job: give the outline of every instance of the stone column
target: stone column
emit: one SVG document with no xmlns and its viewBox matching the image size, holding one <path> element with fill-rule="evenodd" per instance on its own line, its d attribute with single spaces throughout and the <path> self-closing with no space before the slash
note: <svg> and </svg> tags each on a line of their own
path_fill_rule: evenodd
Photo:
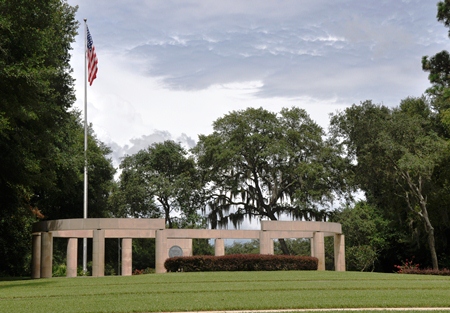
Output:
<svg viewBox="0 0 450 313">
<path fill-rule="evenodd" d="M 41 249 L 40 274 L 41 278 L 51 278 L 52 276 L 52 270 L 53 248 L 53 237 L 51 232 L 44 232 L 42 233 L 41 234 Z"/>
<path fill-rule="evenodd" d="M 93 242 L 92 265 L 92 276 L 97 277 L 104 276 L 104 271 L 105 249 L 105 230 L 98 229 L 93 231 Z"/>
<path fill-rule="evenodd" d="M 167 240 L 165 230 L 160 229 L 162 230 L 156 230 L 155 239 L 156 248 L 155 255 L 155 272 L 158 273 L 165 273 L 166 271 L 164 264 L 165 261 L 168 257 L 167 250 L 168 252 L 167 244 Z"/>
<path fill-rule="evenodd" d="M 78 238 L 69 238 L 68 241 L 66 259 L 67 257 L 66 273 L 66 277 L 76 277 L 77 275 L 77 258 Z"/>
<path fill-rule="evenodd" d="M 335 234 L 334 237 L 334 253 L 335 271 L 346 271 L 345 254 L 345 236 L 342 234 Z"/>
<path fill-rule="evenodd" d="M 42 234 L 38 233 L 37 234 L 33 234 L 32 239 L 32 255 L 31 274 L 31 278 L 36 279 L 42 277 L 40 276 L 41 258 L 41 235 Z"/>
<path fill-rule="evenodd" d="M 316 256 L 314 255 L 315 253 L 314 241 L 313 238 L 309 238 L 310 242 L 311 256 L 314 257 Z"/>
<path fill-rule="evenodd" d="M 215 239 L 215 256 L 221 256 L 225 255 L 225 252 L 224 239 L 220 239 L 219 238 Z"/>
<path fill-rule="evenodd" d="M 318 258 L 318 270 L 320 271 L 324 271 L 325 269 L 325 252 L 324 237 L 324 233 L 320 232 L 316 232 L 313 234 L 314 248 L 314 257 Z"/>
<path fill-rule="evenodd" d="M 270 237 L 269 242 L 269 251 L 270 253 L 268 254 L 274 255 L 274 239 L 271 239 Z"/>
<path fill-rule="evenodd" d="M 122 276 L 131 276 L 132 274 L 132 239 L 130 238 L 123 238 L 122 241 Z"/>
<path fill-rule="evenodd" d="M 186 251 L 186 256 L 193 256 L 193 240 L 191 239 L 187 239 L 188 243 L 187 242 L 188 249 Z"/>
<path fill-rule="evenodd" d="M 260 237 L 259 235 L 260 245 L 260 254 L 274 254 L 273 245 L 273 241 L 270 237 L 270 233 L 267 231 L 260 231 Z"/>
</svg>

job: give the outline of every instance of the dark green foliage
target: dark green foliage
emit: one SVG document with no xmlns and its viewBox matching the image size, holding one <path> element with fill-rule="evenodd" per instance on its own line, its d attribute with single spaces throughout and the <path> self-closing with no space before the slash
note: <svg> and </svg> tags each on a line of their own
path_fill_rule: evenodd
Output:
<svg viewBox="0 0 450 313">
<path fill-rule="evenodd" d="M 43 188 L 39 187 L 34 190 L 36 194 L 32 199 L 35 206 L 39 207 L 45 219 L 79 218 L 83 217 L 83 190 L 84 180 L 83 176 L 84 168 L 84 129 L 79 119 L 74 116 L 71 122 L 67 124 L 59 158 L 54 164 L 56 167 L 56 183 L 52 186 L 48 188 Z M 88 148 L 87 159 L 88 157 L 88 217 L 96 218 L 105 217 L 110 217 L 107 211 L 107 203 L 112 185 L 113 176 L 115 172 L 111 160 L 107 157 L 111 150 L 96 138 L 91 129 L 89 129 Z"/>
<path fill-rule="evenodd" d="M 433 116 L 426 99 L 422 98 L 408 98 L 402 101 L 400 108 L 391 109 L 384 106 L 375 105 L 369 100 L 358 105 L 354 105 L 343 112 L 333 116 L 331 121 L 332 131 L 336 139 L 346 145 L 347 157 L 354 162 L 351 169 L 355 174 L 355 182 L 359 188 L 365 192 L 368 203 L 383 210 L 386 218 L 393 221 L 398 221 L 400 226 L 407 227 L 405 222 L 416 223 L 414 229 L 424 234 L 429 253 L 430 261 L 437 270 L 438 264 L 435 241 L 435 224 L 440 224 L 439 220 L 433 219 L 437 212 L 442 211 L 440 206 L 429 206 L 439 187 L 434 178 L 438 171 L 448 159 L 448 142 L 441 137 L 433 122 Z"/>
<path fill-rule="evenodd" d="M 285 239 L 285 242 L 292 256 L 293 255 L 298 255 L 307 256 L 311 255 L 311 248 L 310 239 L 308 238 L 297 238 L 295 239 Z M 283 254 L 279 241 L 275 241 L 274 244 L 274 254 Z"/>
<path fill-rule="evenodd" d="M 443 1 L 439 1 L 437 5 L 438 7 L 437 20 L 443 23 L 446 27 L 450 27 L 450 2 L 449 0 L 445 0 Z M 449 32 L 449 37 L 450 35 L 450 30 Z"/>
<path fill-rule="evenodd" d="M 352 207 L 346 207 L 340 210 L 336 210 L 331 221 L 341 223 L 343 233 L 345 234 L 346 252 L 346 262 L 347 270 L 358 271 L 373 271 L 380 268 L 379 260 L 382 260 L 390 241 L 401 239 L 396 236 L 396 232 L 391 225 L 392 223 L 383 217 L 382 211 L 371 205 L 365 202 L 358 202 Z"/>
<path fill-rule="evenodd" d="M 31 238 L 31 223 L 41 216 L 40 207 L 35 206 L 39 190 L 53 189 L 57 182 L 57 170 L 63 163 L 60 143 L 63 139 L 67 121 L 72 118 L 68 110 L 74 101 L 73 80 L 70 75 L 69 54 L 70 45 L 74 40 L 77 24 L 75 17 L 76 8 L 71 7 L 65 2 L 56 0 L 42 1 L 10 0 L 0 0 L 0 162 L 0 247 L 0 274 L 15 275 L 22 275 L 27 272 Z"/>
<path fill-rule="evenodd" d="M 132 250 L 133 248 L 132 255 L 133 253 L 132 262 L 132 266 L 133 270 L 140 270 L 148 268 L 155 268 L 155 238 L 149 239 L 139 238 L 135 238 L 132 242 Z"/>
<path fill-rule="evenodd" d="M 111 206 L 115 207 L 115 216 L 126 216 L 155 218 L 164 217 L 169 228 L 195 227 L 202 220 L 197 212 L 203 205 L 201 194 L 201 181 L 198 176 L 195 162 L 179 144 L 172 141 L 166 141 L 162 143 L 156 143 L 140 151 L 136 154 L 124 158 L 120 166 L 122 170 L 119 184 L 114 191 L 111 200 Z"/>
<path fill-rule="evenodd" d="M 448 90 L 450 82 L 450 71 L 449 67 L 450 63 L 450 56 L 448 51 L 444 50 L 431 57 L 425 56 L 422 59 L 422 69 L 427 72 L 429 72 L 428 78 L 432 85 L 427 91 L 427 92 L 434 97 L 441 97 L 443 96 L 448 97 Z"/>
<path fill-rule="evenodd" d="M 78 112 L 71 110 L 75 98 L 74 91 L 74 81 L 71 75 L 72 70 L 69 63 L 71 46 L 76 35 L 78 24 L 75 18 L 76 8 L 69 5 L 63 0 L 32 1 L 24 0 L 0 0 L 0 185 L 0 264 L 0 274 L 11 275 L 25 275 L 28 271 L 31 246 L 31 223 L 43 218 L 50 219 L 83 217 L 83 169 L 84 165 L 83 140 L 83 131 Z M 105 216 L 104 210 L 114 169 L 106 156 L 110 151 L 91 134 L 89 142 L 89 198 L 90 216 L 95 217 Z M 57 251 L 54 256 L 59 257 Z"/>
<path fill-rule="evenodd" d="M 167 259 L 164 265 L 168 272 L 176 272 L 180 271 L 187 272 L 212 271 L 265 271 L 288 270 L 317 270 L 318 262 L 317 258 L 301 256 L 271 255 L 249 254 L 240 254 L 236 255 L 212 256 L 175 257 Z"/>
<path fill-rule="evenodd" d="M 245 218 L 266 218 L 276 221 L 283 213 L 295 219 L 314 220 L 327 220 L 326 208 L 337 195 L 343 196 L 347 186 L 345 182 L 345 160 L 340 157 L 340 146 L 334 142 L 326 140 L 324 130 L 313 121 L 304 110 L 294 107 L 290 109 L 282 109 L 280 113 L 273 113 L 263 109 L 249 108 L 245 110 L 232 112 L 214 122 L 214 132 L 209 136 L 201 135 L 197 146 L 193 151 L 196 155 L 205 180 L 208 184 L 210 200 L 208 209 L 208 218 L 212 228 L 225 227 L 231 222 L 238 227 Z M 283 246 L 283 253 L 288 254 L 287 248 Z"/>
<path fill-rule="evenodd" d="M 198 239 L 192 239 L 192 243 L 193 255 L 213 255 L 215 254 L 214 247 L 210 244 L 208 239 L 200 239 L 196 238 Z"/>
<path fill-rule="evenodd" d="M 30 273 L 31 252 L 31 226 L 35 219 L 27 209 L 20 209 L 13 213 L 5 214 L 7 212 L 0 211 L 0 276 L 21 276 Z"/>
<path fill-rule="evenodd" d="M 226 255 L 247 254 L 259 254 L 260 250 L 259 240 L 255 239 L 253 239 L 253 240 L 241 242 L 242 241 L 234 241 L 232 245 L 229 245 L 225 246 L 225 251 Z M 274 253 L 277 254 L 276 252 Z M 276 247 L 275 250 L 276 251 Z"/>
<path fill-rule="evenodd" d="M 63 2 L 55 0 L 45 1 L 1 0 L 0 5 L 0 69 L 0 115 L 1 119 L 0 136 L 0 164 L 1 170 L 0 183 L 2 202 L 14 208 L 27 202 L 33 195 L 32 188 L 39 186 L 51 186 L 55 179 L 54 159 L 58 160 L 60 149 L 58 142 L 62 139 L 64 126 L 70 115 L 67 111 L 74 101 L 73 80 L 70 75 L 69 54 L 70 45 L 73 41 L 76 33 L 75 9 Z M 6 195 L 14 199 L 2 199 Z"/>
</svg>

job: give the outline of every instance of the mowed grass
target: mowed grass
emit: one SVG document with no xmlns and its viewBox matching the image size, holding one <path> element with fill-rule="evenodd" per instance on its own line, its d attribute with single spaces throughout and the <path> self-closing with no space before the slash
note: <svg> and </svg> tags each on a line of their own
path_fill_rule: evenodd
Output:
<svg viewBox="0 0 450 313">
<path fill-rule="evenodd" d="M 152 274 L 127 277 L 114 276 L 97 278 L 89 277 L 42 279 L 32 280 L 0 280 L 0 312 L 124 312 L 168 312 L 218 310 L 251 310 L 339 308 L 379 308 L 450 307 L 450 277 L 434 276 L 350 272 L 282 271 L 280 272 L 228 272 Z"/>
</svg>

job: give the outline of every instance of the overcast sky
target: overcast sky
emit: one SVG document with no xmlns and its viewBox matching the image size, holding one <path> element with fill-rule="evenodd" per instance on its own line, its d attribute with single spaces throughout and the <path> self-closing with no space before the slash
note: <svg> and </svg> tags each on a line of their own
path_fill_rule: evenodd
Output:
<svg viewBox="0 0 450 313">
<path fill-rule="evenodd" d="M 447 29 L 436 20 L 436 0 L 295 0 L 228 0 L 224 1 L 170 0 L 151 1 L 147 0 L 68 0 L 69 4 L 79 6 L 77 17 L 80 23 L 79 33 L 73 46 L 72 64 L 76 80 L 77 108 L 84 108 L 84 25 L 83 18 L 87 18 L 99 61 L 97 78 L 88 89 L 88 118 L 100 140 L 111 146 L 116 166 L 123 154 L 132 154 L 154 142 L 171 139 L 189 146 L 195 145 L 199 134 L 211 134 L 213 121 L 234 110 L 242 110 L 248 107 L 263 107 L 274 112 L 293 106 L 304 108 L 314 120 L 326 129 L 329 121 L 329 114 L 368 99 L 392 107 L 408 96 L 421 96 L 429 85 L 427 74 L 421 70 L 421 57 L 449 49 L 450 40 L 447 36 Z"/>
</svg>

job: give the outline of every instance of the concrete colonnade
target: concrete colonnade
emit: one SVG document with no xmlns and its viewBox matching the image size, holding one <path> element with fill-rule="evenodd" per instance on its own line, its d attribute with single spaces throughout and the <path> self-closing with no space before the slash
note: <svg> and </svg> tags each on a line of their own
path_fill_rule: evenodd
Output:
<svg viewBox="0 0 450 313">
<path fill-rule="evenodd" d="M 341 225 L 337 223 L 293 221 L 261 221 L 261 230 L 212 230 L 190 229 L 165 229 L 164 219 L 71 219 L 40 222 L 33 225 L 32 254 L 32 278 L 48 278 L 52 276 L 53 238 L 59 237 L 67 238 L 67 277 L 77 277 L 78 238 L 92 238 L 92 276 L 104 276 L 105 238 L 118 238 L 122 240 L 122 276 L 132 275 L 132 238 L 155 238 L 156 247 L 155 254 L 155 269 L 157 273 L 165 273 L 164 262 L 169 256 L 169 249 L 175 246 L 182 249 L 184 255 L 192 255 L 192 238 L 215 239 L 215 256 L 225 255 L 224 239 L 260 239 L 260 254 L 274 254 L 274 239 L 281 238 L 311 238 L 311 255 L 319 259 L 318 270 L 325 270 L 325 251 L 324 238 L 331 235 L 334 239 L 335 271 L 345 271 L 345 240 L 341 230 Z"/>
</svg>

